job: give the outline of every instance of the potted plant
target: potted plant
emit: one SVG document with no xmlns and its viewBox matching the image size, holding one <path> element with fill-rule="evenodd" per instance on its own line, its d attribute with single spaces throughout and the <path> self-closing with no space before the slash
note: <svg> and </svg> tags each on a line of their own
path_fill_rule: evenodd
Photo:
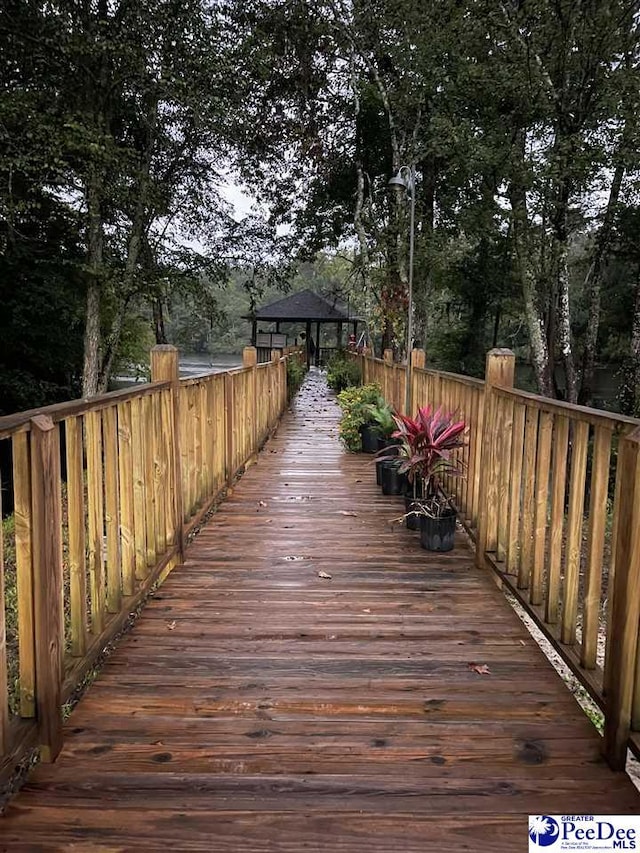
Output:
<svg viewBox="0 0 640 853">
<path fill-rule="evenodd" d="M 380 387 L 376 384 L 370 384 L 363 386 L 352 386 L 341 391 L 337 396 L 337 401 L 343 411 L 339 426 L 339 435 L 348 450 L 354 452 L 360 452 L 362 448 L 361 428 L 368 420 L 366 409 L 369 405 L 375 404 L 380 396 Z"/>
<path fill-rule="evenodd" d="M 454 459 L 454 452 L 464 445 L 466 426 L 464 421 L 456 420 L 453 414 L 428 406 L 419 409 L 415 419 L 400 414 L 395 416 L 397 428 L 393 435 L 401 440 L 400 470 L 405 472 L 414 492 L 408 496 L 406 518 L 419 519 L 421 546 L 428 550 L 437 551 L 448 551 L 453 548 L 457 514 L 441 488 L 441 480 L 444 475 L 459 476 L 463 473 L 459 462 Z"/>
<path fill-rule="evenodd" d="M 385 401 L 383 397 L 379 396 L 375 403 L 370 404 L 365 407 L 365 413 L 368 419 L 361 429 L 363 451 L 373 453 L 387 448 L 390 443 L 396 444 L 397 440 L 391 438 L 396 426 L 392 407 Z M 381 471 L 380 464 L 376 464 L 376 482 L 381 486 Z"/>
</svg>

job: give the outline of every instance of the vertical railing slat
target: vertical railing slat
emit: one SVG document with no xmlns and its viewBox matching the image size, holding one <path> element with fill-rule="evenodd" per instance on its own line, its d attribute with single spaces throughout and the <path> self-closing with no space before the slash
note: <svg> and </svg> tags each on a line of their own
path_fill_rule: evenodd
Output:
<svg viewBox="0 0 640 853">
<path fill-rule="evenodd" d="M 517 584 L 520 589 L 529 589 L 531 571 L 532 571 L 534 521 L 535 507 L 535 489 L 536 457 L 538 426 L 538 410 L 527 405 L 525 419 L 525 430 L 523 464 L 523 492 L 521 521 L 519 537 L 520 541 L 520 563 Z"/>
<path fill-rule="evenodd" d="M 36 704 L 41 760 L 54 761 L 62 747 L 62 718 L 61 697 L 64 645 L 62 540 L 62 513 L 59 428 L 48 416 L 40 415 L 31 419 L 31 474 L 32 496 L 35 635 L 36 659 Z"/>
<path fill-rule="evenodd" d="M 564 525 L 567 461 L 569 433 L 569 419 L 563 415 L 555 417 L 551 482 L 551 506 L 549 556 L 547 587 L 545 607 L 545 620 L 550 624 L 554 624 L 558 621 L 560 597 L 562 552 Z"/>
<path fill-rule="evenodd" d="M 5 610 L 6 606 L 5 595 L 5 571 L 2 502 L 2 481 L 0 478 L 0 756 L 4 756 L 9 750 L 9 701 L 8 676 L 6 621 Z"/>
<path fill-rule="evenodd" d="M 67 483 L 67 510 L 69 542 L 68 540 L 70 629 L 71 654 L 76 657 L 84 656 L 86 650 L 87 620 L 87 581 L 83 451 L 83 426 L 81 417 L 72 417 L 65 420 Z"/>
<path fill-rule="evenodd" d="M 20 698 L 20 713 L 22 717 L 31 718 L 35 715 L 35 650 L 34 605 L 32 550 L 32 508 L 29 433 L 25 431 L 15 434 L 12 438 L 16 564 L 16 573 L 18 624 L 18 639 Z M 84 545 L 82 556 L 84 560 Z"/>
<path fill-rule="evenodd" d="M 589 670 L 596 667 L 602 584 L 602 564 L 605 540 L 612 433 L 610 429 L 603 427 L 595 427 L 589 508 L 589 522 L 587 542 L 587 559 L 584 595 L 581 654 L 581 665 Z"/>
<path fill-rule="evenodd" d="M 123 595 L 129 596 L 133 594 L 135 589 L 135 571 L 136 559 L 135 536 L 134 507 L 134 471 L 132 445 L 131 403 L 127 401 L 119 404 L 117 413 L 118 425 L 118 447 L 120 530 Z"/>
<path fill-rule="evenodd" d="M 133 469 L 133 509 L 135 540 L 135 578 L 142 581 L 146 576 L 147 559 L 145 507 L 145 477 L 143 427 L 142 414 L 142 401 L 139 397 L 131 400 L 131 426 Z"/>
<path fill-rule="evenodd" d="M 561 641 L 565 644 L 572 645 L 576 640 L 578 605 L 578 596 L 585 490 L 589 424 L 582 421 L 574 421 L 572 425 L 573 433 L 572 439 L 569 502 L 567 521 L 567 535 L 565 557 L 565 570 L 561 619 Z"/>
<path fill-rule="evenodd" d="M 522 491 L 522 477 L 526 407 L 517 401 L 514 405 L 513 420 L 513 431 L 511 447 L 509 508 L 508 517 L 507 551 L 506 555 L 507 573 L 518 574 L 521 562 L 519 533 L 520 527 Z"/>
<path fill-rule="evenodd" d="M 88 541 L 88 563 L 91 610 L 91 630 L 94 635 L 100 634 L 104 626 L 105 598 L 104 553 L 104 506 L 102 440 L 102 428 L 100 412 L 90 411 L 84 415 L 86 437 L 87 477 Z"/>
<path fill-rule="evenodd" d="M 117 414 L 115 406 L 109 406 L 103 412 L 104 461 L 105 477 L 105 516 L 106 538 L 106 610 L 112 614 L 116 613 L 120 610 L 121 588 L 120 514 L 119 505 Z"/>
<path fill-rule="evenodd" d="M 533 558 L 530 587 L 530 602 L 534 605 L 540 605 L 543 600 L 543 590 L 546 538 L 548 519 L 548 507 L 549 481 L 553 427 L 553 415 L 548 412 L 542 411 L 539 416 L 537 458 L 536 467 L 535 509 Z"/>
<path fill-rule="evenodd" d="M 612 602 L 609 630 L 607 640 L 608 650 L 605 676 L 606 696 L 603 751 L 612 769 L 625 770 L 637 667 L 638 641 L 638 628 L 640 617 L 640 427 L 630 435 L 621 438 L 618 451 L 618 469 L 620 477 L 618 496 L 619 522 L 617 526 L 615 551 L 616 559 L 613 587 L 610 591 Z"/>
</svg>

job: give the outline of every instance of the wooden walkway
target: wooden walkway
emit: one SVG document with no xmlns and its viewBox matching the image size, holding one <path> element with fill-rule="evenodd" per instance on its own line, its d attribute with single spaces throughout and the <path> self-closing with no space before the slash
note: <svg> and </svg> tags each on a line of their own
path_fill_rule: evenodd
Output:
<svg viewBox="0 0 640 853">
<path fill-rule="evenodd" d="M 341 452 L 337 437 L 337 411 L 313 376 L 290 416 L 192 546 L 187 564 L 173 573 L 112 656 L 65 726 L 65 748 L 54 766 L 40 766 L 0 822 L 0 848 L 7 851 L 214 851 L 256 853 L 263 851 L 369 853 L 526 850 L 528 813 L 640 813 L 640 797 L 625 774 L 613 774 L 599 758 L 599 737 L 490 578 L 476 569 L 463 542 L 453 554 L 435 558 L 420 549 L 415 535 L 388 522 L 401 513 L 400 500 L 379 495 L 370 461 Z M 468 664 L 487 664 L 491 674 L 478 675 Z"/>
</svg>

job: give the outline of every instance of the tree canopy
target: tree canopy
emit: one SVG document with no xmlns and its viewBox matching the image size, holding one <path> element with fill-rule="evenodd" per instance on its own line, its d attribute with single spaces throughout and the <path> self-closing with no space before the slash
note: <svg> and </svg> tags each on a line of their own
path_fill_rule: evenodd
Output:
<svg viewBox="0 0 640 853">
<path fill-rule="evenodd" d="M 248 308 L 267 287 L 290 287 L 296 264 L 324 254 L 335 259 L 341 275 L 331 283 L 365 315 L 373 341 L 403 357 L 408 343 L 423 343 L 432 364 L 480 373 L 485 350 L 492 345 L 512 346 L 532 366 L 538 391 L 576 401 L 592 401 L 595 366 L 606 359 L 622 367 L 621 402 L 626 411 L 640 413 L 640 260 L 634 238 L 638 214 L 639 3 L 635 0 L 455 0 L 233 0 L 37 2 L 8 0 L 0 12 L 0 42 L 5 60 L 0 92 L 0 196 L 4 323 L 12 324 L 0 347 L 0 382 L 23 389 L 9 405 L 67 395 L 75 388 L 89 395 L 106 387 L 115 366 L 146 324 L 160 342 L 177 333 L 176 315 L 222 330 L 232 293 L 245 293 Z M 416 167 L 414 342 L 406 339 L 409 225 L 408 193 L 387 181 L 403 165 Z M 219 190 L 230 174 L 252 193 L 263 213 L 236 223 Z"/>
</svg>

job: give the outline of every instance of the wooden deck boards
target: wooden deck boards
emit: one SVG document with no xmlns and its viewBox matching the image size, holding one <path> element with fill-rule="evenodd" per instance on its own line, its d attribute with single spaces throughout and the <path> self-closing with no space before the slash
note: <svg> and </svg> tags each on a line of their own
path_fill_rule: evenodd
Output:
<svg viewBox="0 0 640 853">
<path fill-rule="evenodd" d="M 187 563 L 170 576 L 66 723 L 64 750 L 54 766 L 40 766 L 0 822 L 0 846 L 6 851 L 244 851 L 334 851 L 338 853 L 526 850 L 528 813 L 623 813 L 640 811 L 640 797 L 626 775 L 611 773 L 601 759 L 598 735 L 487 574 L 477 571 L 462 540 L 453 554 L 434 558 L 418 548 L 417 535 L 389 523 L 402 512 L 400 500 L 379 495 L 370 461 L 342 453 L 337 438 L 337 410 L 313 379 L 273 439 L 190 549 Z M 492 674 L 479 675 L 469 669 L 468 663 L 487 663 Z"/>
</svg>

